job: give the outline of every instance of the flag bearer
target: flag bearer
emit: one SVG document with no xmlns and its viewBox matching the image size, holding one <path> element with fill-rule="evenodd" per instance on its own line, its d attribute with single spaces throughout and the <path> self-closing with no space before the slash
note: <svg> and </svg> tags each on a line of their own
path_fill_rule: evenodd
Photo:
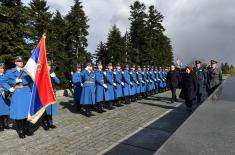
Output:
<svg viewBox="0 0 235 155">
<path fill-rule="evenodd" d="M 23 69 L 23 57 L 18 55 L 15 59 L 15 63 L 16 67 L 8 70 L 5 75 L 7 82 L 10 86 L 15 88 L 15 90 L 11 97 L 10 102 L 11 100 L 10 109 L 10 118 L 14 120 L 16 124 L 16 128 L 20 138 L 25 138 L 26 134 L 28 136 L 34 135 L 33 134 L 29 129 L 29 123 L 27 120 L 30 103 L 32 88 L 32 82 L 33 82 L 29 75 L 22 71 Z"/>
<path fill-rule="evenodd" d="M 44 123 L 43 126 L 45 130 L 48 130 L 49 128 L 53 129 L 57 127 L 53 124 L 53 118 L 52 118 L 53 116 L 58 114 L 58 106 L 55 102 L 54 104 L 50 105 L 47 107 L 45 112 L 43 116 L 42 115 L 43 123 Z M 55 86 L 56 84 L 60 84 L 60 80 L 59 79 L 54 72 L 51 67 L 52 67 L 51 64 L 52 66 L 51 62 L 47 62 L 49 63 L 47 65 L 50 76 L 53 89 L 54 93 L 56 93 L 56 90 Z"/>
</svg>

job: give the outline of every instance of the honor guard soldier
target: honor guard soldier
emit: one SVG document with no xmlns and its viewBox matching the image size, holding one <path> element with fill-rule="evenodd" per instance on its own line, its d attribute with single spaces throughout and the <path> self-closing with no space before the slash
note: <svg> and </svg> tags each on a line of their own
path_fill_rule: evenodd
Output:
<svg viewBox="0 0 235 155">
<path fill-rule="evenodd" d="M 76 71 L 73 75 L 72 78 L 72 82 L 74 86 L 74 99 L 76 103 L 77 109 L 78 111 L 82 111 L 82 109 L 80 103 L 81 94 L 83 86 L 82 79 L 81 70 L 81 66 L 82 65 L 78 64 L 76 66 Z"/>
<path fill-rule="evenodd" d="M 4 80 L 5 65 L 4 63 L 0 63 L 0 131 L 4 131 L 4 129 L 9 129 L 9 123 L 8 119 L 9 115 L 9 104 L 10 104 L 8 99 L 6 98 L 6 94 L 10 92 L 14 92 L 14 88 L 12 88 L 7 84 L 5 78 Z"/>
<path fill-rule="evenodd" d="M 156 90 L 155 88 L 155 93 L 158 93 L 159 87 L 159 81 L 160 81 L 158 73 L 158 69 L 155 65 L 154 73 L 155 81 L 155 86 Z"/>
<path fill-rule="evenodd" d="M 82 73 L 82 77 L 83 87 L 80 100 L 80 104 L 85 108 L 85 115 L 88 117 L 92 116 L 91 110 L 91 106 L 95 104 L 95 75 L 93 71 L 93 68 L 91 63 L 88 63 Z"/>
<path fill-rule="evenodd" d="M 112 106 L 112 102 L 113 102 L 115 98 L 114 93 L 114 87 L 116 87 L 116 83 L 113 80 L 113 73 L 112 69 L 113 69 L 112 63 L 109 63 L 108 65 L 108 69 L 105 73 L 104 71 L 105 78 L 106 76 L 107 86 L 107 90 L 105 92 L 105 100 L 107 104 L 109 110 L 111 110 L 115 108 Z"/>
<path fill-rule="evenodd" d="M 147 78 L 147 96 L 150 96 L 151 94 L 151 79 L 150 68 L 151 67 L 147 66 L 147 72 L 146 70 Z"/>
<path fill-rule="evenodd" d="M 95 73 L 95 77 L 96 93 L 96 99 L 97 109 L 99 113 L 102 113 L 106 111 L 103 109 L 103 105 L 105 101 L 105 92 L 108 87 L 107 86 L 106 82 L 104 81 L 105 79 L 104 74 L 102 69 L 103 69 L 102 63 L 100 62 L 98 62 L 97 65 L 97 69 Z"/>
<path fill-rule="evenodd" d="M 29 129 L 29 122 L 27 121 L 28 113 L 28 109 L 30 105 L 30 101 L 32 93 L 32 84 L 33 82 L 29 75 L 27 75 L 27 73 L 23 71 L 23 57 L 18 55 L 15 59 L 15 63 L 16 67 L 8 70 L 5 75 L 7 82 L 10 86 L 15 88 L 15 90 L 11 97 L 10 102 L 11 100 L 10 109 L 10 118 L 14 120 L 15 120 L 17 132 L 18 133 L 20 138 L 25 138 L 26 134 L 28 136 L 34 135 L 33 134 Z"/>
<path fill-rule="evenodd" d="M 155 77 L 154 70 L 153 66 L 151 66 L 150 73 L 151 87 L 151 95 L 153 95 L 155 91 L 156 87 L 155 86 L 155 80 L 156 82 Z"/>
<path fill-rule="evenodd" d="M 130 104 L 130 83 L 131 85 L 130 76 L 129 69 L 129 65 L 125 65 L 125 69 L 122 73 L 123 79 L 122 81 L 124 82 L 123 94 L 125 99 L 125 104 Z"/>
<path fill-rule="evenodd" d="M 140 100 L 141 98 L 141 92 L 142 82 L 143 78 L 142 77 L 142 73 L 140 65 L 137 66 L 137 71 L 136 72 L 138 84 L 137 85 L 137 91 L 136 89 L 137 95 L 137 99 Z"/>
<path fill-rule="evenodd" d="M 130 72 L 130 81 L 131 81 L 130 85 L 131 83 L 130 88 L 131 90 L 130 91 L 131 101 L 134 102 L 136 101 L 136 95 L 135 97 L 136 93 L 136 87 L 138 83 L 136 76 L 135 68 L 135 64 L 134 66 L 133 64 Z"/>
<path fill-rule="evenodd" d="M 142 98 L 146 98 L 147 96 L 146 92 L 147 90 L 147 76 L 146 71 L 146 67 L 144 64 L 142 71 L 142 84 L 141 88 Z"/>
<path fill-rule="evenodd" d="M 58 114 L 58 107 L 57 103 L 53 103 L 55 104 L 52 104 L 47 107 L 45 112 L 42 117 L 43 124 L 43 128 L 46 130 L 50 129 L 49 128 L 53 129 L 57 127 L 53 124 L 53 118 L 52 118 L 53 116 Z M 52 62 L 48 61 L 47 67 L 49 72 L 49 75 L 51 79 L 51 82 L 54 93 L 56 96 L 56 90 L 55 86 L 56 84 L 60 84 L 60 80 L 59 79 L 56 75 L 53 68 L 51 68 L 56 66 L 52 66 Z"/>
<path fill-rule="evenodd" d="M 159 77 L 160 81 L 159 82 L 159 91 L 162 92 L 163 92 L 164 88 L 164 76 L 162 70 L 162 66 L 161 68 L 160 66 L 159 70 L 158 74 L 159 72 Z"/>
<path fill-rule="evenodd" d="M 115 95 L 116 93 L 115 99 L 116 97 L 117 106 L 122 106 L 121 103 L 121 102 L 123 95 L 123 91 L 122 91 L 124 86 L 124 82 L 122 80 L 122 73 L 121 66 L 118 64 L 116 64 L 116 71 L 114 73 L 115 78 L 114 76 L 115 80 L 116 78 L 115 82 L 116 80 Z"/>
<path fill-rule="evenodd" d="M 218 68 L 217 64 L 218 62 L 214 60 L 211 60 L 211 64 L 208 70 L 208 80 L 209 90 L 209 94 L 210 94 L 221 84 L 222 80 L 222 73 L 221 69 Z"/>
<path fill-rule="evenodd" d="M 197 60 L 195 62 L 196 67 L 195 65 L 194 72 L 196 77 L 197 89 L 196 93 L 197 99 L 197 103 L 201 103 L 202 101 L 203 94 L 205 93 L 207 84 L 207 77 L 205 72 L 201 65 L 201 61 Z"/>
</svg>

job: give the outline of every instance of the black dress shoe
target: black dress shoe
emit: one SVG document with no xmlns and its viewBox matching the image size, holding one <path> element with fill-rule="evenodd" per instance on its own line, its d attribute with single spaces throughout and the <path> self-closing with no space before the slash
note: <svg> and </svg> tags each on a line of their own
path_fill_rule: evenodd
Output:
<svg viewBox="0 0 235 155">
<path fill-rule="evenodd" d="M 48 128 L 54 129 L 58 127 L 52 124 L 48 126 L 50 127 Z"/>
<path fill-rule="evenodd" d="M 25 135 L 30 136 L 34 135 L 34 133 L 28 130 L 24 132 Z"/>
</svg>

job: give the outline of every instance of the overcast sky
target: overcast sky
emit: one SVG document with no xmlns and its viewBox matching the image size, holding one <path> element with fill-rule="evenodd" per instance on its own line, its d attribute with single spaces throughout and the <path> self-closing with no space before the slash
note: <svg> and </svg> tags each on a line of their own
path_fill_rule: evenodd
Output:
<svg viewBox="0 0 235 155">
<path fill-rule="evenodd" d="M 186 64 L 195 59 L 202 59 L 208 62 L 211 58 L 223 62 L 228 62 L 235 65 L 235 19 L 234 21 L 235 13 L 235 0 L 140 0 L 148 6 L 151 5 L 155 5 L 159 11 L 163 14 L 165 18 L 163 23 L 166 29 L 166 34 L 171 39 L 173 47 L 175 59 L 178 57 L 180 59 Z M 90 20 L 89 23 L 90 26 L 88 40 L 89 44 L 88 51 L 93 53 L 97 45 L 101 41 L 106 41 L 107 34 L 111 26 L 115 23 L 121 30 L 123 34 L 129 26 L 128 18 L 130 14 L 129 6 L 135 1 L 133 0 L 81 0 L 83 3 L 84 9 Z M 64 15 L 68 12 L 73 4 L 73 0 L 47 0 L 48 3 L 53 11 L 57 9 Z M 23 0 L 27 4 L 30 0 Z"/>
</svg>

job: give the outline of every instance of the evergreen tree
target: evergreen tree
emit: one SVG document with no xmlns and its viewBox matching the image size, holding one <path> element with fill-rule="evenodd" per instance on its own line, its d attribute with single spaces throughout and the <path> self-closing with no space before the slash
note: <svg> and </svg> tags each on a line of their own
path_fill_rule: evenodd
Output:
<svg viewBox="0 0 235 155">
<path fill-rule="evenodd" d="M 81 3 L 79 0 L 75 0 L 75 2 L 74 6 L 71 7 L 71 11 L 69 13 L 66 17 L 66 19 L 67 25 L 65 38 L 67 39 L 65 49 L 67 53 L 68 58 L 70 59 L 70 63 L 76 64 L 77 63 L 84 63 L 91 60 L 91 54 L 87 53 L 86 48 L 88 45 L 87 41 L 88 31 L 89 25 L 87 24 L 88 20 L 88 17 L 86 16 Z"/>
<path fill-rule="evenodd" d="M 135 1 L 133 5 L 130 6 L 131 9 L 130 14 L 131 12 L 131 16 L 129 19 L 131 23 L 130 28 L 130 34 L 131 42 L 133 49 L 132 54 L 133 62 L 139 64 L 141 61 L 140 53 L 142 53 L 142 55 L 145 55 L 145 51 L 146 35 L 146 18 L 147 16 L 145 12 L 146 8 L 146 6 L 138 1 Z"/>
<path fill-rule="evenodd" d="M 25 39 L 26 29 L 26 25 L 27 17 L 25 13 L 25 8 L 22 4 L 21 0 L 1 0 L 0 3 L 0 61 L 4 61 L 5 62 L 7 67 L 11 67 L 13 65 L 12 61 L 12 57 L 16 56 L 17 55 L 22 55 L 26 56 L 29 55 L 30 51 L 26 49 L 26 43 Z"/>
<path fill-rule="evenodd" d="M 57 10 L 48 28 L 47 33 L 46 45 L 47 45 L 47 58 L 53 62 L 53 65 L 57 66 L 56 68 L 56 72 L 59 77 L 60 77 L 61 81 L 62 84 L 67 86 L 68 84 L 66 78 L 67 80 L 70 76 L 70 68 L 63 64 L 67 64 L 69 63 L 64 48 L 65 50 L 65 33 L 64 29 L 66 26 L 64 19 L 59 11 Z"/>
<path fill-rule="evenodd" d="M 125 43 L 121 35 L 121 33 L 119 29 L 118 29 L 116 25 L 113 25 L 112 28 L 109 33 L 108 36 L 106 46 L 107 44 L 107 55 L 111 62 L 116 64 L 117 63 L 122 63 L 122 58 L 125 53 L 124 54 Z"/>
<path fill-rule="evenodd" d="M 95 53 L 96 62 L 97 62 L 101 61 L 103 65 L 103 66 L 107 64 L 110 60 L 110 58 L 108 56 L 107 49 L 105 43 L 104 43 L 101 41 L 98 45 L 96 51 L 95 50 L 96 55 Z"/>
<path fill-rule="evenodd" d="M 142 58 L 145 62 L 151 63 L 153 65 L 160 65 L 160 61 L 162 60 L 160 52 L 160 46 L 159 42 L 160 42 L 162 38 L 161 38 L 164 31 L 165 30 L 161 23 L 162 23 L 163 19 L 163 16 L 153 7 L 155 6 L 150 6 L 148 11 L 148 15 L 146 25 L 146 51 L 143 53 Z"/>
<path fill-rule="evenodd" d="M 49 10 L 49 6 L 47 6 L 47 2 L 44 0 L 32 0 L 29 4 L 28 13 L 30 17 L 29 22 L 28 20 L 28 25 L 31 27 L 29 33 L 28 33 L 31 40 L 32 42 L 33 40 L 33 44 L 37 44 L 38 40 L 42 37 L 43 34 L 48 32 L 48 30 L 50 23 L 52 15 L 52 14 Z"/>
</svg>

